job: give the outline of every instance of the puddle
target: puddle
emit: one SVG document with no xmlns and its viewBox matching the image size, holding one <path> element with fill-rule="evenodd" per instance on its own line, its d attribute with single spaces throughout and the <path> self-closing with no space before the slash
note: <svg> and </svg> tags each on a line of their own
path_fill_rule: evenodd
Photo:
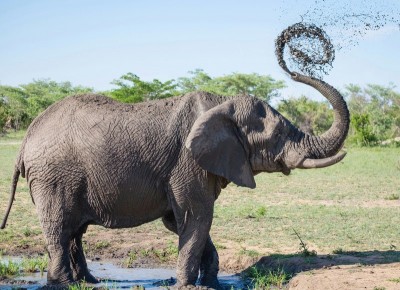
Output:
<svg viewBox="0 0 400 290">
<path fill-rule="evenodd" d="M 139 285 L 143 286 L 146 289 L 165 289 L 165 286 L 174 284 L 176 281 L 176 273 L 175 269 L 161 268 L 122 268 L 109 262 L 100 262 L 88 261 L 88 266 L 94 276 L 102 279 L 102 282 L 94 285 L 96 288 L 101 287 L 108 287 L 111 289 L 129 289 L 134 286 Z M 39 273 L 35 273 L 17 277 L 13 280 L 22 281 L 26 281 L 26 284 L 8 285 L 0 284 L 0 289 L 16 289 L 20 288 L 32 290 L 37 289 L 46 284 L 46 272 L 42 275 Z M 220 283 L 227 289 L 243 289 L 245 286 L 239 275 L 220 273 L 219 278 Z M 16 261 L 21 260 L 18 258 L 11 258 L 3 257 L 3 261 L 11 260 Z"/>
</svg>

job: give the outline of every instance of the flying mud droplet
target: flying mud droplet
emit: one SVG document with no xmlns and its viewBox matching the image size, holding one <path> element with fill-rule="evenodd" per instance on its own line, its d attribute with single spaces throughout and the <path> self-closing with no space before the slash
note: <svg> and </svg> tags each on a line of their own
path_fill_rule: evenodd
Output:
<svg viewBox="0 0 400 290">
<path fill-rule="evenodd" d="M 395 32 L 396 26 L 400 26 L 400 14 L 399 10 L 400 6 L 398 0 L 373 1 L 367 0 L 341 1 L 333 0 L 317 0 L 304 14 L 300 15 L 302 22 L 312 23 L 325 30 L 331 37 L 334 41 L 335 50 L 357 46 L 361 40 L 379 30 L 383 33 L 386 31 Z"/>
<path fill-rule="evenodd" d="M 292 74 L 292 72 L 287 66 L 285 59 L 289 60 L 290 66 L 303 73 L 312 77 L 322 79 L 323 75 L 328 73 L 335 58 L 335 50 L 328 35 L 320 28 L 313 24 L 309 24 L 300 22 L 286 28 L 277 38 L 275 42 L 277 59 L 279 64 L 287 73 Z"/>
<path fill-rule="evenodd" d="M 361 40 L 368 38 L 378 37 L 384 34 L 398 33 L 400 26 L 400 0 L 394 0 L 377 1 L 363 0 L 345 1 L 329 0 L 317 0 L 308 2 L 310 6 L 306 8 L 305 12 L 296 16 L 299 22 L 289 27 L 283 31 L 276 41 L 276 53 L 280 65 L 286 72 L 290 73 L 288 66 L 303 73 L 313 77 L 320 78 L 329 73 L 335 56 L 335 52 L 357 46 Z M 291 6 L 305 3 L 308 1 L 298 0 L 294 0 L 289 2 Z M 284 59 L 288 60 L 287 66 Z"/>
</svg>

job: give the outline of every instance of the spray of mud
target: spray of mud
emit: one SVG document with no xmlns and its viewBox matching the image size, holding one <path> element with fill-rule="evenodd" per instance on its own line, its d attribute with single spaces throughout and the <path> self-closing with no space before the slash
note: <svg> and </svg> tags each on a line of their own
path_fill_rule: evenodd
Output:
<svg viewBox="0 0 400 290">
<path fill-rule="evenodd" d="M 326 33 L 320 28 L 313 24 L 301 23 L 296 23 L 283 31 L 278 37 L 275 42 L 276 48 L 276 55 L 280 66 L 291 75 L 291 72 L 286 64 L 285 59 L 288 59 L 292 66 L 296 66 L 298 71 L 313 77 L 322 78 L 322 74 L 327 74 L 333 63 L 335 56 L 335 51 L 330 39 Z M 288 50 L 284 50 L 287 46 Z"/>
<path fill-rule="evenodd" d="M 325 75 L 329 73 L 335 58 L 335 51 L 350 48 L 357 45 L 361 40 L 375 32 L 381 32 L 400 33 L 400 0 L 394 0 L 379 1 L 361 0 L 346 1 L 330 0 L 315 0 L 307 9 L 305 13 L 299 14 L 300 22 L 290 26 L 283 31 L 276 39 L 276 54 L 280 65 L 285 71 L 289 73 L 293 70 L 299 71 L 304 74 L 321 79 Z M 289 61 L 287 66 L 285 59 Z"/>
</svg>

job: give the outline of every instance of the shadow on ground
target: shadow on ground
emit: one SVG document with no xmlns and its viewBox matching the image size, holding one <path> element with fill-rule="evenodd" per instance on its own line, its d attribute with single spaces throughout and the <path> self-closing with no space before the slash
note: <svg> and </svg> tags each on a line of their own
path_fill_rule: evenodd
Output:
<svg viewBox="0 0 400 290">
<path fill-rule="evenodd" d="M 249 271 L 250 269 L 255 267 L 259 269 L 270 271 L 284 270 L 287 273 L 293 277 L 300 272 L 329 268 L 337 266 L 352 265 L 358 265 L 362 266 L 387 264 L 400 262 L 400 251 L 389 250 L 391 251 L 367 251 L 363 252 L 353 251 L 341 251 L 337 254 L 317 255 L 309 252 L 305 253 L 291 254 L 274 254 L 269 256 L 265 256 L 260 259 L 256 263 L 244 270 L 241 274 L 245 276 Z"/>
</svg>

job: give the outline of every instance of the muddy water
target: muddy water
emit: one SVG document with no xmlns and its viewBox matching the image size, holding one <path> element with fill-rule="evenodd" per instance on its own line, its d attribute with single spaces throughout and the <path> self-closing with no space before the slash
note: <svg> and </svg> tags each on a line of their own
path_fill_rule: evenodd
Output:
<svg viewBox="0 0 400 290">
<path fill-rule="evenodd" d="M 106 262 L 96 262 L 88 261 L 88 266 L 94 276 L 102 279 L 102 283 L 94 285 L 96 287 L 107 287 L 111 289 L 128 289 L 139 284 L 147 289 L 166 289 L 163 286 L 173 285 L 176 281 L 176 274 L 175 269 L 161 268 L 122 268 L 108 261 Z M 14 278 L 14 280 L 23 281 L 22 284 L 18 283 L 18 285 L 5 285 L 0 283 L 0 289 L 14 289 L 18 287 L 31 290 L 38 289 L 46 284 L 46 274 L 34 273 Z M 245 288 L 244 283 L 238 275 L 222 273 L 219 276 L 220 283 L 228 289 L 240 289 Z M 11 260 L 17 261 L 20 259 L 12 257 Z M 10 258 L 3 258 L 4 261 L 8 261 Z"/>
</svg>

